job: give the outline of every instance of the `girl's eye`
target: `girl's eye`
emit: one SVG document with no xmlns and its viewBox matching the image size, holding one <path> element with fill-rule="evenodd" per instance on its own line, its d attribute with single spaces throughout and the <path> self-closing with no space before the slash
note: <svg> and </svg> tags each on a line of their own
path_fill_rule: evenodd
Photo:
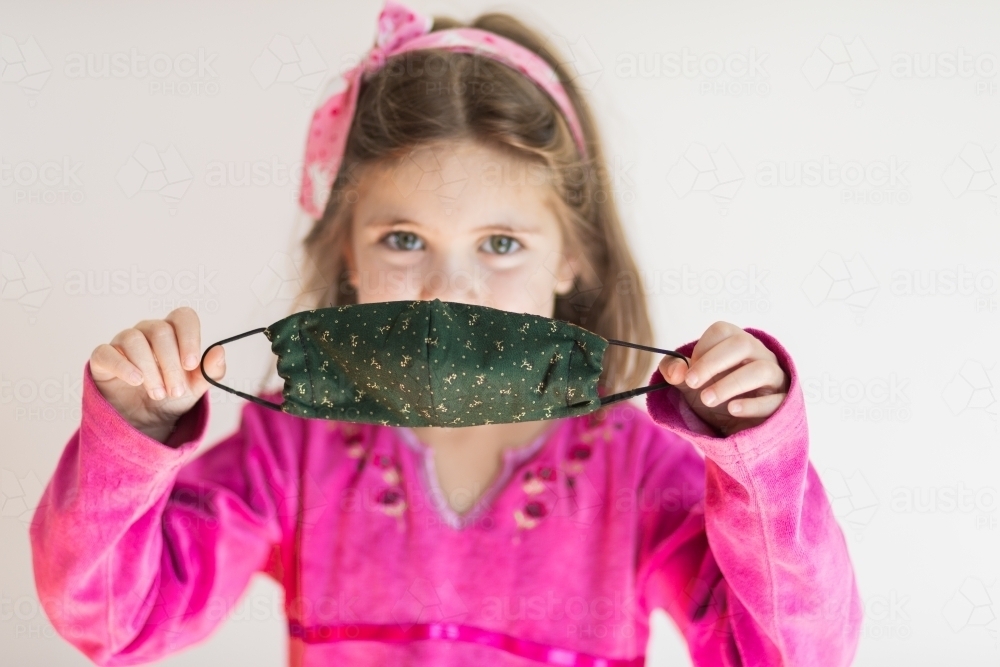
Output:
<svg viewBox="0 0 1000 667">
<path fill-rule="evenodd" d="M 411 232 L 399 231 L 395 231 L 386 235 L 383 240 L 388 242 L 390 247 L 394 249 L 408 251 L 422 249 L 414 246 L 420 241 L 419 237 Z"/>
<path fill-rule="evenodd" d="M 485 245 L 491 254 L 511 254 L 515 245 L 519 247 L 520 243 L 512 237 L 500 235 L 494 235 L 489 238 Z"/>
</svg>

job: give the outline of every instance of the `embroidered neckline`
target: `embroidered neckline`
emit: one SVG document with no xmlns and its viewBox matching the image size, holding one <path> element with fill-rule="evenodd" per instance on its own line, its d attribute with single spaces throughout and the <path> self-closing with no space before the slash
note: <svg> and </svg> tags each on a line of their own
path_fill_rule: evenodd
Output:
<svg viewBox="0 0 1000 667">
<path fill-rule="evenodd" d="M 403 441 L 421 456 L 421 475 L 424 488 L 430 495 L 432 504 L 442 520 L 453 529 L 461 530 L 474 523 L 484 514 L 493 508 L 493 501 L 506 487 L 515 469 L 538 453 L 562 428 L 567 427 L 574 418 L 560 418 L 526 446 L 504 450 L 502 454 L 503 462 L 500 472 L 476 502 L 467 512 L 460 514 L 450 506 L 438 481 L 431 448 L 420 440 L 410 427 L 389 427 L 401 434 Z"/>
</svg>

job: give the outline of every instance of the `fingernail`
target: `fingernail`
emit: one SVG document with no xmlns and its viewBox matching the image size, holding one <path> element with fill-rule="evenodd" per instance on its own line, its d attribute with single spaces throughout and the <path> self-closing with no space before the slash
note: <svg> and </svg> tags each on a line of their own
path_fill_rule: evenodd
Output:
<svg viewBox="0 0 1000 667">
<path fill-rule="evenodd" d="M 742 408 L 741 404 L 737 403 L 731 403 L 730 406 L 730 412 L 733 414 L 737 414 L 741 412 Z"/>
<path fill-rule="evenodd" d="M 198 365 L 198 360 L 195 355 L 189 354 L 186 358 L 186 366 L 191 369 Z"/>
<path fill-rule="evenodd" d="M 687 378 L 687 384 L 692 388 L 697 386 L 699 382 L 699 379 L 696 373 L 688 373 Z"/>
<path fill-rule="evenodd" d="M 162 388 L 156 388 L 152 390 L 151 395 L 154 400 L 162 400 L 166 395 L 166 391 Z"/>
<path fill-rule="evenodd" d="M 133 384 L 138 385 L 142 382 L 142 375 L 136 372 L 131 372 L 130 379 Z"/>
<path fill-rule="evenodd" d="M 705 405 L 710 407 L 714 405 L 716 401 L 716 396 L 714 391 L 708 390 L 703 395 L 703 402 Z"/>
<path fill-rule="evenodd" d="M 172 396 L 176 398 L 182 396 L 184 392 L 184 388 L 180 386 L 175 386 L 172 390 Z"/>
</svg>

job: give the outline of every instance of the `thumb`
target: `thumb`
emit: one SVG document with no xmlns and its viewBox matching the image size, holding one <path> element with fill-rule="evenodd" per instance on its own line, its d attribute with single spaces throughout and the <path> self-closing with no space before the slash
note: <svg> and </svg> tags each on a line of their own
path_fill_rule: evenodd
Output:
<svg viewBox="0 0 1000 667">
<path fill-rule="evenodd" d="M 661 374 L 668 383 L 675 385 L 682 384 L 687 375 L 688 366 L 683 360 L 670 356 L 665 356 L 658 367 Z"/>
<path fill-rule="evenodd" d="M 225 374 L 226 369 L 224 347 L 218 346 L 204 356 L 204 365 L 205 371 L 211 379 L 217 382 L 221 380 Z M 211 385 L 205 378 L 201 369 L 201 363 L 199 360 L 199 365 L 189 372 L 188 382 L 193 394 L 200 397 Z"/>
</svg>

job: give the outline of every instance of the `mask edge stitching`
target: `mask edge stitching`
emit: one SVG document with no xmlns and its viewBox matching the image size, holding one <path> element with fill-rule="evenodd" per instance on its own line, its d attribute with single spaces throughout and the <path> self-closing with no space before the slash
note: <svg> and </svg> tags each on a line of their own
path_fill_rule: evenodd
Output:
<svg viewBox="0 0 1000 667">
<path fill-rule="evenodd" d="M 431 325 L 434 312 L 433 301 L 426 306 L 427 317 L 426 330 L 423 343 L 424 349 L 424 357 L 427 361 L 427 387 L 430 387 L 429 392 L 429 399 L 431 418 L 429 426 L 436 426 L 437 415 L 432 380 L 432 366 L 431 361 L 430 345 L 427 341 L 430 337 Z"/>
<path fill-rule="evenodd" d="M 298 341 L 304 365 L 309 381 L 309 398 L 308 405 L 316 406 L 315 399 L 315 383 L 312 372 L 310 360 L 307 358 L 308 354 L 302 335 L 301 320 L 296 322 L 296 328 L 298 335 Z"/>
<path fill-rule="evenodd" d="M 572 374 L 574 366 L 574 356 L 579 354 L 577 349 L 578 345 L 576 338 L 572 338 L 572 344 L 568 360 L 567 361 L 567 374 L 566 372 L 567 382 L 563 392 L 564 412 L 568 417 L 570 414 L 570 402 L 568 392 L 572 382 Z"/>
</svg>

